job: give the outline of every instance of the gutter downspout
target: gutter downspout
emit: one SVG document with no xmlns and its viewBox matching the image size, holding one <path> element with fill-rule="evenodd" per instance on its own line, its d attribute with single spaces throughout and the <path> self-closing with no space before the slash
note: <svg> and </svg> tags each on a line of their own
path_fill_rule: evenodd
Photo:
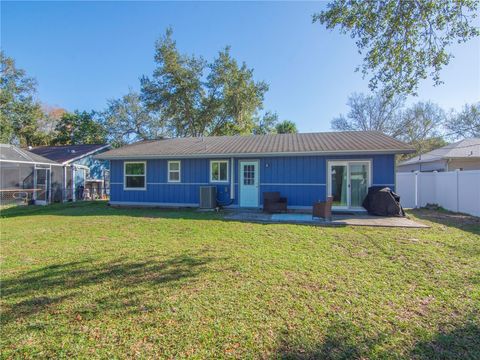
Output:
<svg viewBox="0 0 480 360">
<path fill-rule="evenodd" d="M 394 191 L 397 192 L 397 155 L 394 155 Z M 371 169 L 373 166 L 372 164 Z M 372 171 L 372 169 L 369 170 Z M 373 183 L 373 180 L 372 181 Z"/>
<path fill-rule="evenodd" d="M 234 159 L 232 156 L 231 161 L 231 171 L 230 194 L 230 199 L 233 200 L 235 199 L 235 185 L 234 187 L 235 181 L 234 176 L 235 172 L 234 165 Z"/>
<path fill-rule="evenodd" d="M 48 201 L 49 205 L 51 203 L 52 195 L 52 177 L 51 170 L 52 172 L 52 167 L 50 164 L 49 171 L 49 183 L 48 187 L 49 189 L 48 195 L 49 193 Z"/>
<path fill-rule="evenodd" d="M 64 173 L 63 176 L 64 179 L 63 184 L 63 202 L 66 202 L 67 200 L 67 166 L 63 166 Z"/>
<path fill-rule="evenodd" d="M 75 202 L 76 200 L 76 194 L 75 173 L 75 169 L 74 165 L 71 166 L 72 178 L 72 201 Z"/>
<path fill-rule="evenodd" d="M 37 169 L 36 165 L 34 165 L 33 170 L 33 185 L 34 183 L 33 187 L 34 189 L 32 195 L 32 200 L 36 201 L 37 199 L 37 175 L 36 171 Z"/>
</svg>

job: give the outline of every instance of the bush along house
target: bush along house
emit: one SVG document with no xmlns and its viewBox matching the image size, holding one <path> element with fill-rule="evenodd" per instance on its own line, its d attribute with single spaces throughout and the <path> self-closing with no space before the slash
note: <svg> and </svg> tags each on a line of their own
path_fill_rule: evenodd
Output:
<svg viewBox="0 0 480 360">
<path fill-rule="evenodd" d="M 217 205 L 228 207 L 257 208 L 262 206 L 263 192 L 280 192 L 281 196 L 287 198 L 289 209 L 311 209 L 314 202 L 324 201 L 329 194 L 334 197 L 334 209 L 360 209 L 370 186 L 386 186 L 395 189 L 395 155 L 414 151 L 410 146 L 378 132 L 329 132 L 321 133 L 254 135 L 248 136 L 223 136 L 167 139 L 141 142 L 104 152 L 95 157 L 110 161 L 111 188 L 110 201 L 111 205 L 197 207 L 205 200 L 201 194 L 201 187 L 212 189 Z"/>
</svg>

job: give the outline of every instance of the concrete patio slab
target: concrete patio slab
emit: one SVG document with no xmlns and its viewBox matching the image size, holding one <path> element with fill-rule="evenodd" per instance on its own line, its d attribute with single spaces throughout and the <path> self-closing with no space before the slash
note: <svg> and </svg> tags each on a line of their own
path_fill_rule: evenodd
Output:
<svg viewBox="0 0 480 360">
<path fill-rule="evenodd" d="M 385 227 L 420 228 L 429 228 L 429 226 L 419 222 L 410 219 L 406 217 L 385 217 L 373 216 L 365 214 L 334 214 L 331 222 L 320 218 L 312 218 L 311 214 L 299 213 L 269 214 L 258 211 L 232 211 L 225 214 L 225 219 L 230 220 L 252 222 L 305 224 L 321 226 L 362 226 Z"/>
</svg>

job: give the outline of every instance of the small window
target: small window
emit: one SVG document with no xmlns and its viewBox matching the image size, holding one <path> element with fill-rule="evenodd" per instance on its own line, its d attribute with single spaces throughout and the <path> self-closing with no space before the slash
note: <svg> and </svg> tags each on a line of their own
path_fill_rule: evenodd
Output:
<svg viewBox="0 0 480 360">
<path fill-rule="evenodd" d="M 168 164 L 168 182 L 180 182 L 181 176 L 181 166 L 180 161 L 169 161 Z"/>
<path fill-rule="evenodd" d="M 128 190 L 128 189 L 139 190 L 143 190 L 147 187 L 145 186 L 146 182 L 146 162 L 125 162 L 124 169 L 125 178 L 124 181 L 124 188 Z"/>
<path fill-rule="evenodd" d="M 228 160 L 218 160 L 216 161 L 211 161 L 210 164 L 210 181 L 213 182 L 228 182 Z"/>
<path fill-rule="evenodd" d="M 243 181 L 244 185 L 255 185 L 255 169 L 254 165 L 244 165 L 243 170 Z"/>
</svg>

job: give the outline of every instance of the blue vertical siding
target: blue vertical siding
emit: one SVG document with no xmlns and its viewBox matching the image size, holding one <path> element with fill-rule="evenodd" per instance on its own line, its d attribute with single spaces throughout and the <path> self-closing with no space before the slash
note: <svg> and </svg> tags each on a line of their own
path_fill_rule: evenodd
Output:
<svg viewBox="0 0 480 360">
<path fill-rule="evenodd" d="M 161 159 L 147 160 L 147 183 L 146 190 L 123 190 L 124 166 L 123 161 L 115 160 L 111 162 L 111 201 L 132 202 L 164 203 L 175 204 L 190 204 L 194 205 L 199 203 L 199 188 L 203 185 L 215 185 L 217 188 L 217 198 L 220 203 L 228 205 L 230 198 L 230 183 L 210 183 L 209 165 L 210 159 L 181 159 L 181 183 L 168 183 L 168 160 Z"/>
<path fill-rule="evenodd" d="M 82 169 L 80 169 L 75 171 L 74 184 L 74 188 L 77 189 L 78 189 L 79 186 L 83 186 L 85 183 L 85 171 Z"/>
<path fill-rule="evenodd" d="M 373 180 L 372 185 L 383 185 L 388 186 L 394 189 L 395 185 L 395 159 L 394 155 L 378 155 L 373 158 L 372 173 Z"/>
<path fill-rule="evenodd" d="M 296 157 L 273 157 L 260 159 L 260 204 L 263 204 L 263 198 L 262 193 L 272 191 L 280 191 L 281 195 L 287 198 L 289 206 L 310 206 L 316 201 L 325 199 L 326 193 L 326 164 L 325 157 L 313 156 L 298 156 Z"/>
<path fill-rule="evenodd" d="M 98 160 L 93 157 L 96 154 L 93 154 L 82 158 L 72 163 L 72 164 L 79 165 L 87 166 L 89 169 L 89 178 L 92 179 L 103 180 L 104 171 L 109 169 L 109 165 L 108 161 L 102 160 Z"/>
<path fill-rule="evenodd" d="M 327 161 L 332 160 L 372 160 L 372 184 L 394 186 L 394 175 L 395 159 L 394 155 L 373 155 L 367 156 L 345 155 L 343 156 L 299 156 L 257 157 L 253 158 L 243 157 L 234 160 L 234 200 L 230 202 L 230 183 L 213 183 L 217 188 L 217 198 L 223 204 L 238 205 L 239 193 L 239 168 L 241 160 L 259 160 L 259 204 L 262 204 L 262 193 L 268 191 L 280 191 L 283 196 L 287 197 L 290 206 L 311 206 L 314 201 L 325 200 L 327 191 Z M 181 183 L 167 183 L 168 159 L 147 160 L 147 183 L 146 190 L 123 190 L 123 161 L 115 160 L 111 162 L 111 201 L 144 203 L 199 204 L 199 186 L 211 184 L 210 178 L 210 159 L 181 159 Z M 230 159 L 229 160 L 229 180 L 231 178 Z"/>
</svg>

